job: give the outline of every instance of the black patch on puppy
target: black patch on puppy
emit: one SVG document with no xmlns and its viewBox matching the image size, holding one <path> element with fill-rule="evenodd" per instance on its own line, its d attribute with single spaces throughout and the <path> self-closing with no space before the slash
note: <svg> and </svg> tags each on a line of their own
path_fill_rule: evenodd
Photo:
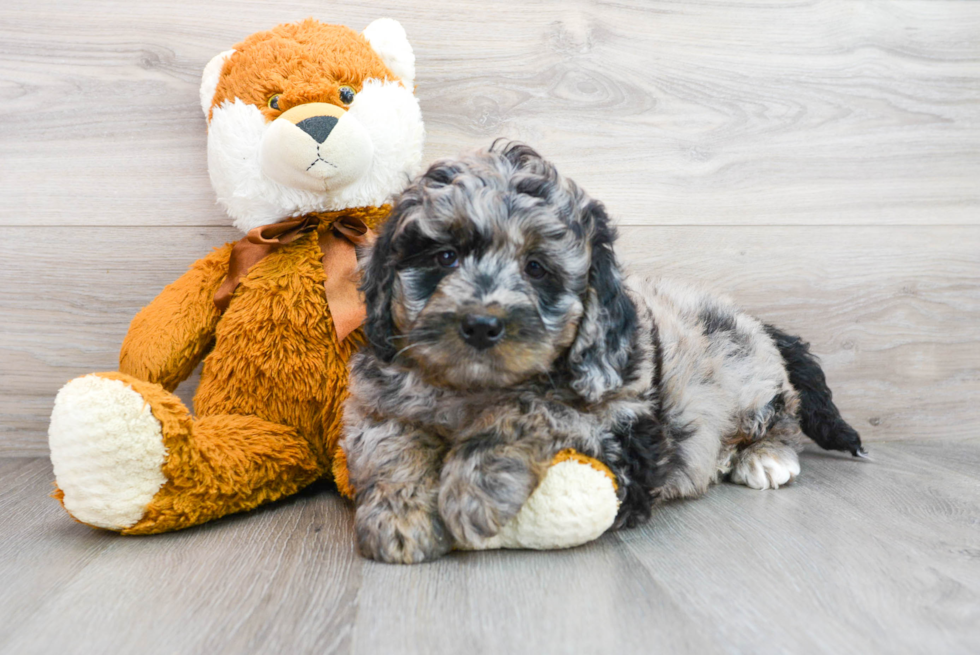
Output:
<svg viewBox="0 0 980 655">
<path fill-rule="evenodd" d="M 778 421 L 782 419 L 786 404 L 785 399 L 782 394 L 778 394 L 767 404 L 765 411 L 768 416 L 766 427 L 767 431 L 772 430 Z"/>
<path fill-rule="evenodd" d="M 669 467 L 664 467 L 659 464 L 665 457 L 669 445 L 665 437 L 662 424 L 652 415 L 644 415 L 612 432 L 621 449 L 621 461 L 611 467 L 621 487 L 621 503 L 614 525 L 615 529 L 639 525 L 650 518 L 655 498 L 652 492 L 665 484 Z"/>
<path fill-rule="evenodd" d="M 542 315 L 550 319 L 561 317 L 560 304 L 560 300 L 564 297 L 565 291 L 565 287 L 561 279 L 554 274 L 549 274 L 540 280 L 536 280 L 532 282 L 532 286 L 539 300 L 539 307 Z"/>
<path fill-rule="evenodd" d="M 526 168 L 530 162 L 535 171 L 546 168 L 548 166 L 539 153 L 529 146 L 516 142 L 505 142 L 505 139 L 496 139 L 490 147 L 489 152 L 496 152 L 499 143 L 504 145 L 500 153 L 519 170 Z"/>
<path fill-rule="evenodd" d="M 546 201 L 550 198 L 553 187 L 552 181 L 539 176 L 529 176 L 518 179 L 513 185 L 514 190 L 518 193 L 526 195 Z"/>
<path fill-rule="evenodd" d="M 798 417 L 802 431 L 822 448 L 830 450 L 848 451 L 857 456 L 866 454 L 858 432 L 844 420 L 832 399 L 832 394 L 818 360 L 809 350 L 809 345 L 799 337 L 790 335 L 771 325 L 764 325 L 765 329 L 776 345 L 785 363 L 791 385 L 799 392 L 800 403 Z"/>
<path fill-rule="evenodd" d="M 458 167 L 446 162 L 438 162 L 429 168 L 425 175 L 419 180 L 422 184 L 431 188 L 435 188 L 451 184 L 461 171 Z"/>
<path fill-rule="evenodd" d="M 710 335 L 720 331 L 734 332 L 736 328 L 735 318 L 728 314 L 713 310 L 703 310 L 699 315 L 699 321 L 703 326 L 703 331 L 705 335 Z"/>
<path fill-rule="evenodd" d="M 399 222 L 397 216 L 391 215 L 372 247 L 372 255 L 363 273 L 359 289 L 364 293 L 366 308 L 366 316 L 364 331 L 369 346 L 380 361 L 389 362 L 394 358 L 397 349 L 391 338 L 394 333 L 394 323 L 391 308 L 392 292 L 396 273 L 394 245 L 395 227 Z M 401 213 L 407 212 L 407 207 L 402 206 L 395 210 Z"/>
<path fill-rule="evenodd" d="M 454 454 L 465 459 L 469 459 L 503 444 L 503 440 L 500 434 L 490 430 L 488 430 L 469 437 L 455 448 Z"/>
</svg>

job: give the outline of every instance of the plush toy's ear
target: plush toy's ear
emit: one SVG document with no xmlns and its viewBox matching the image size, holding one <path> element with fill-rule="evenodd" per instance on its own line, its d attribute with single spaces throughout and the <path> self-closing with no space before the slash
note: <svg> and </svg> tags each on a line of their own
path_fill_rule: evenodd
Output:
<svg viewBox="0 0 980 655">
<path fill-rule="evenodd" d="M 392 72 L 400 78 L 410 90 L 414 88 L 415 70 L 415 56 L 404 29 L 398 21 L 388 18 L 382 18 L 374 21 L 363 30 L 363 35 Z"/>
<path fill-rule="evenodd" d="M 208 117 L 224 63 L 235 51 L 232 49 L 222 52 L 211 59 L 204 69 L 200 89 L 200 98 L 202 109 L 206 117 Z"/>
</svg>

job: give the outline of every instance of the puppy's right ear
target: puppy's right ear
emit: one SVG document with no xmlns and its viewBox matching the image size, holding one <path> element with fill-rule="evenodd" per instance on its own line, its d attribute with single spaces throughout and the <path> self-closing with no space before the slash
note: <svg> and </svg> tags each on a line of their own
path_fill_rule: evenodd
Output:
<svg viewBox="0 0 980 655">
<path fill-rule="evenodd" d="M 397 352 L 394 343 L 394 323 L 391 309 L 392 293 L 396 272 L 393 260 L 393 247 L 397 217 L 393 211 L 371 249 L 361 280 L 360 289 L 364 294 L 366 306 L 365 335 L 369 344 L 378 359 L 386 363 L 391 362 Z"/>
</svg>

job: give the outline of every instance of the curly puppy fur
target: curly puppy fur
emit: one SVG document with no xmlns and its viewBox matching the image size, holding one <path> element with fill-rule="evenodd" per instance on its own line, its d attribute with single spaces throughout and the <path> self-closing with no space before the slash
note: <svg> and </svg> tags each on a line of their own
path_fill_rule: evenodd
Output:
<svg viewBox="0 0 980 655">
<path fill-rule="evenodd" d="M 623 277 L 612 247 L 616 236 L 603 208 L 529 147 L 514 144 L 435 164 L 401 194 L 366 264 L 362 286 L 368 306 L 367 347 L 353 359 L 343 447 L 356 497 L 356 533 L 361 553 L 377 560 L 408 563 L 434 559 L 459 543 L 474 546 L 495 535 L 534 491 L 555 452 L 570 447 L 605 462 L 618 478 L 621 507 L 615 527 L 630 526 L 648 518 L 657 500 L 697 496 L 725 476 L 754 488 L 778 488 L 799 474 L 800 402 L 781 350 L 796 357 L 801 376 L 819 382 L 809 401 L 825 410 L 806 413 L 824 427 L 829 397 L 821 370 L 803 344 L 743 313 L 725 299 L 668 282 Z M 860 449 L 858 434 L 852 431 L 821 443 Z"/>
</svg>

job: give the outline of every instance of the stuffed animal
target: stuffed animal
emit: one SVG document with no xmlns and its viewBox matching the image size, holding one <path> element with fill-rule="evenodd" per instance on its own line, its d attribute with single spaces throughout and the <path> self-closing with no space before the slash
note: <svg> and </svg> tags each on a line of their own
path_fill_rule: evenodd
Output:
<svg viewBox="0 0 980 655">
<path fill-rule="evenodd" d="M 204 71 L 199 98 L 208 123 L 208 165 L 216 196 L 245 237 L 207 254 L 137 314 L 121 347 L 119 372 L 90 374 L 71 381 L 57 394 L 48 433 L 57 487 L 55 495 L 73 518 L 89 525 L 128 534 L 150 534 L 186 528 L 293 494 L 312 482 L 334 475 L 341 493 L 352 494 L 338 447 L 349 357 L 362 343 L 363 304 L 356 287 L 356 246 L 366 244 L 388 211 L 387 201 L 421 166 L 424 129 L 414 90 L 414 55 L 402 27 L 392 19 L 376 20 L 361 33 L 310 19 L 255 34 L 211 60 Z M 605 466 L 575 453 L 562 453 L 529 503 L 490 547 L 562 548 L 594 539 L 613 523 L 617 507 L 615 482 Z M 204 360 L 193 416 L 172 392 Z"/>
</svg>

